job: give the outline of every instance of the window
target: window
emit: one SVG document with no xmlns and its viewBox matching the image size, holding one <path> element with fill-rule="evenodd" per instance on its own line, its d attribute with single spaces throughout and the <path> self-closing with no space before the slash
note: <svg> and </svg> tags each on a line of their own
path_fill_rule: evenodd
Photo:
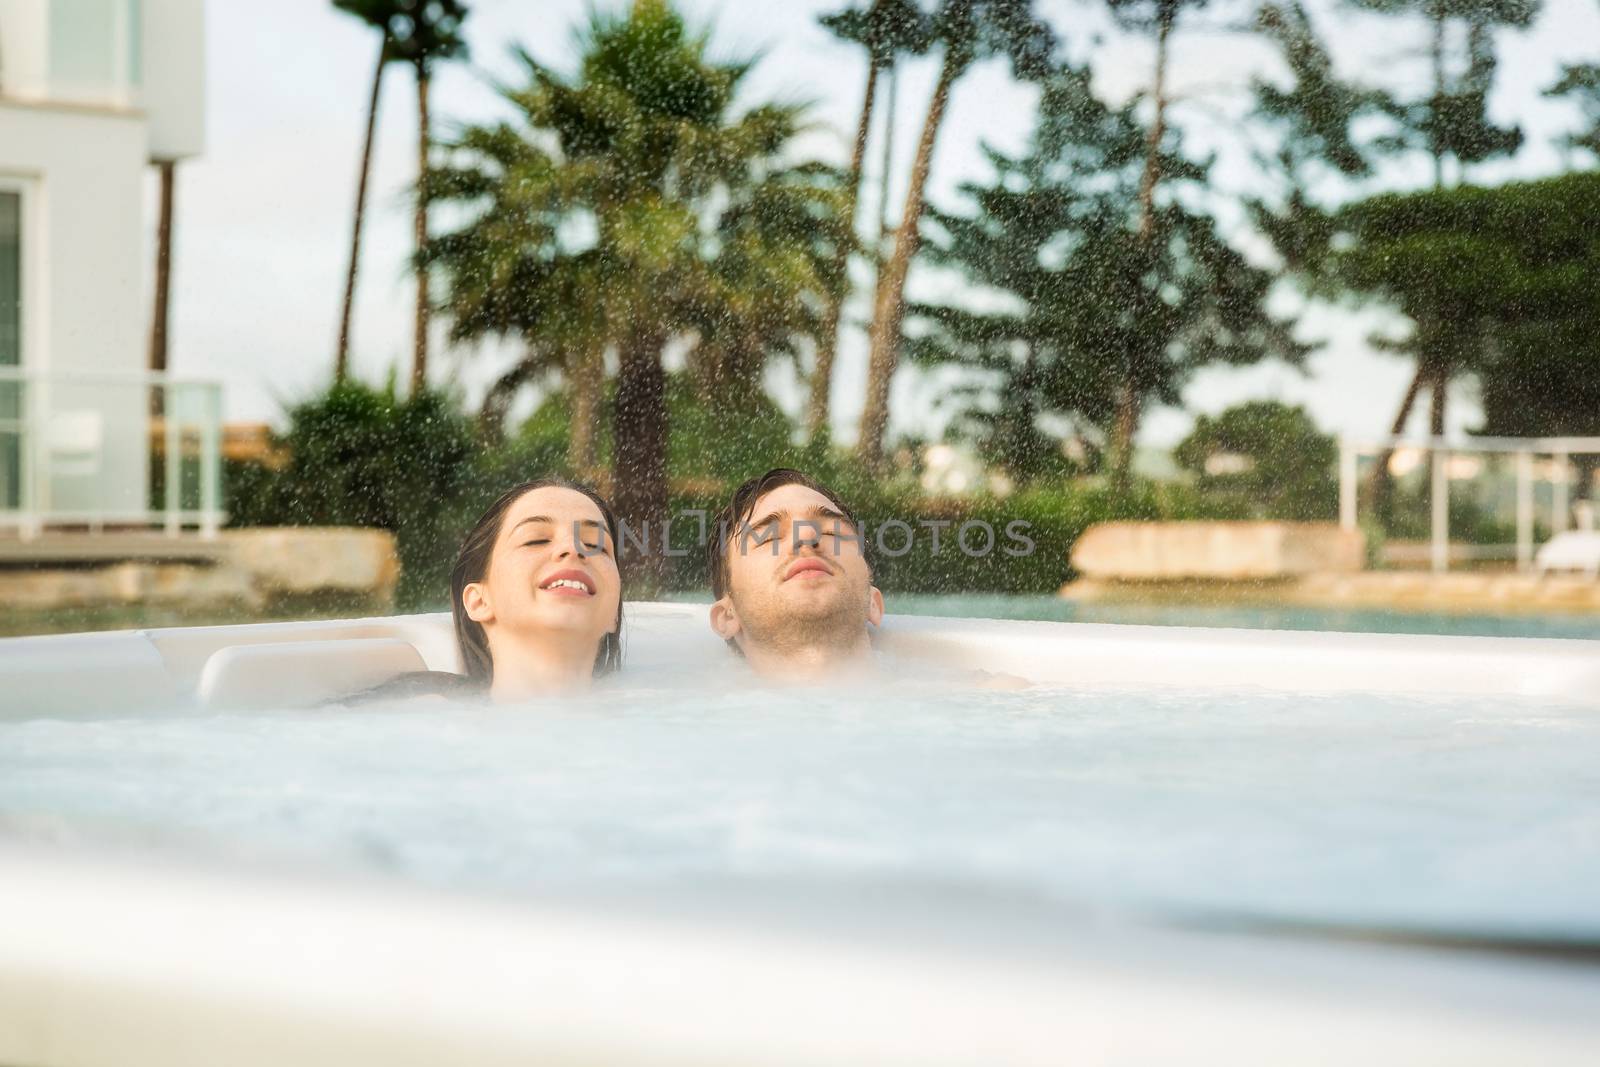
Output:
<svg viewBox="0 0 1600 1067">
<path fill-rule="evenodd" d="M 129 88 L 140 84 L 142 69 L 142 14 L 140 0 L 49 0 L 49 79 L 53 89 L 68 96 L 98 98 L 123 96 Z"/>
</svg>

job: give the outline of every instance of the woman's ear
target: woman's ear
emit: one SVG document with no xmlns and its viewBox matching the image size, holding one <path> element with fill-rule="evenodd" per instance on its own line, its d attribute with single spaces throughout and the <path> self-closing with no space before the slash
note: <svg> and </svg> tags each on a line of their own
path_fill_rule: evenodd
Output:
<svg viewBox="0 0 1600 1067">
<path fill-rule="evenodd" d="M 468 618 L 480 624 L 493 621 L 494 615 L 486 591 L 480 583 L 469 583 L 464 588 L 462 594 L 462 604 Z"/>
<path fill-rule="evenodd" d="M 875 626 L 880 625 L 884 615 L 884 601 L 880 590 L 873 585 L 869 590 L 869 599 L 867 617 L 868 622 Z"/>
<path fill-rule="evenodd" d="M 732 640 L 741 632 L 742 628 L 730 597 L 725 596 L 711 605 L 709 617 L 711 628 L 725 640 Z"/>
</svg>

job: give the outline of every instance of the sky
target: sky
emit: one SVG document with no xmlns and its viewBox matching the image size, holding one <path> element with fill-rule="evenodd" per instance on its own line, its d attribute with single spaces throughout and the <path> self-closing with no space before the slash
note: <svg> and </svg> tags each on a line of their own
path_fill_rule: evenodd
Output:
<svg viewBox="0 0 1600 1067">
<path fill-rule="evenodd" d="M 331 377 L 366 105 L 377 42 L 371 31 L 324 0 L 283 0 L 269 5 L 207 2 L 207 144 L 205 154 L 178 167 L 170 363 L 175 374 L 223 382 L 228 420 L 282 422 L 284 406 L 315 394 Z M 1165 448 L 1183 437 L 1197 412 L 1215 413 L 1248 398 L 1273 398 L 1304 405 L 1324 430 L 1369 438 L 1385 433 L 1411 374 L 1406 361 L 1373 350 L 1366 338 L 1375 330 L 1403 330 L 1405 321 L 1386 311 L 1312 306 L 1301 318 L 1300 338 L 1322 344 L 1303 371 L 1277 364 L 1203 370 L 1185 390 L 1185 410 L 1153 409 L 1143 422 L 1140 444 Z M 845 0 L 679 0 L 692 22 L 712 28 L 713 49 L 720 57 L 763 56 L 749 80 L 749 99 L 808 100 L 816 127 L 798 149 L 837 163 L 846 163 L 866 76 L 859 50 L 835 40 L 815 19 Z M 352 366 L 366 380 L 409 374 L 415 285 L 404 269 L 412 246 L 408 190 L 416 168 L 416 95 L 408 70 L 395 66 L 385 74 L 356 301 Z M 1472 180 L 1489 183 L 1551 174 L 1575 165 L 1552 142 L 1578 122 L 1575 107 L 1540 96 L 1565 62 L 1600 61 L 1600 2 L 1548 0 L 1531 30 L 1499 35 L 1501 68 L 1490 111 L 1497 120 L 1521 122 L 1527 141 L 1518 156 L 1474 170 Z M 573 61 L 573 34 L 591 0 L 474 0 L 466 27 L 472 62 L 442 67 L 430 98 L 437 138 L 461 123 L 497 119 L 507 112 L 491 85 L 518 70 L 509 50 L 518 43 L 545 62 L 564 69 Z M 1187 99 L 1173 112 L 1194 150 L 1216 152 L 1215 183 L 1230 189 L 1253 189 L 1260 179 L 1227 116 L 1238 114 L 1251 76 L 1281 77 L 1281 67 L 1264 42 L 1222 28 L 1175 38 L 1171 76 L 1175 93 Z M 943 209 L 960 208 L 959 185 L 989 177 L 981 146 L 1020 151 L 1032 128 L 1034 95 L 995 61 L 975 67 L 954 89 L 935 155 L 928 199 Z M 1040 0 L 1073 58 L 1090 62 L 1097 92 L 1112 102 L 1127 99 L 1149 81 L 1154 46 L 1112 31 L 1098 4 Z M 1411 57 L 1424 41 L 1419 28 L 1310 1 L 1343 72 L 1403 87 L 1420 69 Z M 908 63 L 900 77 L 889 168 L 891 217 L 895 217 L 936 71 L 933 59 Z M 430 379 L 459 387 L 471 402 L 516 356 L 513 346 L 448 347 L 436 324 Z M 833 396 L 836 439 L 853 440 L 866 373 L 865 306 L 841 338 Z M 913 369 L 899 374 L 892 395 L 893 429 L 936 435 L 943 423 L 938 382 Z M 876 218 L 884 131 L 874 129 L 861 219 Z M 1449 429 L 1465 430 L 1479 418 L 1469 382 L 1452 390 Z M 797 411 L 802 394 L 792 375 L 778 369 L 768 379 L 779 402 Z M 912 289 L 918 296 L 944 295 L 949 280 L 913 272 Z M 1426 184 L 1425 167 L 1386 171 L 1384 179 L 1401 188 Z M 1264 257 L 1259 241 L 1239 235 L 1245 253 Z M 156 193 L 153 175 L 148 188 L 152 243 Z"/>
</svg>

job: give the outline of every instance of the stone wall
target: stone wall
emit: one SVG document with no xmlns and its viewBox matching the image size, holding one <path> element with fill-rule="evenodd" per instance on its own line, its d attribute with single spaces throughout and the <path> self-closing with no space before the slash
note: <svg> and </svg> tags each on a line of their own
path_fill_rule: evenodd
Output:
<svg viewBox="0 0 1600 1067">
<path fill-rule="evenodd" d="M 392 533 L 367 528 L 317 528 L 283 527 L 223 531 L 217 542 L 198 542 L 206 551 L 185 552 L 174 546 L 194 542 L 138 535 L 119 540 L 119 534 L 51 534 L 41 541 L 24 543 L 10 560 L 0 551 L 0 601 L 13 610 L 38 612 L 125 605 L 236 606 L 255 609 L 278 601 L 320 597 L 337 598 L 381 611 L 391 606 L 400 570 Z"/>
<path fill-rule="evenodd" d="M 1345 531 L 1335 524 L 1264 521 L 1188 521 L 1184 522 L 1117 522 L 1092 525 L 1071 548 L 1071 565 L 1088 578 L 1119 581 L 1244 580 L 1284 579 L 1312 573 L 1361 571 L 1365 558 L 1364 538 L 1359 531 Z"/>
<path fill-rule="evenodd" d="M 391 602 L 400 571 L 394 536 L 387 531 L 368 528 L 277 527 L 227 530 L 220 536 L 229 547 L 233 566 L 248 575 L 257 595 L 265 599 L 288 596 L 332 594 L 368 595 L 385 602 Z"/>
</svg>

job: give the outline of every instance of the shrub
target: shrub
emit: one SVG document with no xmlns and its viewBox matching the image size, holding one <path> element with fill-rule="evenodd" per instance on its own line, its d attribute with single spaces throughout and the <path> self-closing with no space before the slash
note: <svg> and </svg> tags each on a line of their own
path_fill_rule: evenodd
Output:
<svg viewBox="0 0 1600 1067">
<path fill-rule="evenodd" d="M 392 381 L 382 389 L 349 380 L 289 410 L 289 428 L 281 440 L 291 457 L 283 469 L 272 473 L 259 467 L 230 469 L 230 522 L 234 525 L 310 525 L 379 527 L 395 532 L 402 571 L 398 600 L 406 608 L 436 601 L 462 531 L 461 516 L 482 495 L 476 475 L 481 453 L 471 425 L 454 397 L 436 391 L 399 399 Z"/>
<path fill-rule="evenodd" d="M 904 531 L 884 530 L 885 553 L 873 550 L 876 580 L 886 592 L 1053 593 L 1069 576 L 1068 549 L 1088 525 L 1116 519 L 1234 518 L 1243 515 L 1240 501 L 1183 487 L 1140 483 L 1123 499 L 1094 483 L 1035 484 L 1007 498 L 926 499 L 910 480 L 875 481 L 845 454 L 823 443 L 795 445 L 788 420 L 775 405 L 764 404 L 738 415 L 701 406 L 683 375 L 669 380 L 671 512 L 715 515 L 736 483 L 775 466 L 797 466 L 835 489 L 858 515 L 875 543 L 880 526 L 892 520 L 910 524 L 915 535 L 903 554 Z M 435 392 L 400 399 L 392 384 L 380 389 L 350 381 L 289 409 L 289 428 L 280 441 L 291 458 L 280 471 L 247 464 L 228 464 L 228 504 L 233 525 L 349 525 L 381 527 L 395 532 L 403 570 L 398 599 L 404 609 L 437 609 L 447 604 L 448 572 L 462 537 L 485 506 L 510 484 L 537 477 L 569 474 L 566 399 L 555 393 L 501 446 L 486 446 L 455 396 Z M 667 585 L 678 592 L 707 588 L 699 523 L 686 517 L 673 523 Z M 961 551 L 961 526 L 978 520 L 994 530 L 994 545 L 981 556 Z M 977 549 L 987 537 L 978 527 L 968 531 L 968 548 Z M 602 463 L 610 456 L 609 432 L 598 443 Z"/>
<path fill-rule="evenodd" d="M 802 466 L 840 494 L 865 527 L 877 585 L 887 593 L 975 593 L 1052 594 L 1071 577 L 1069 549 L 1087 527 L 1097 522 L 1140 519 L 1220 519 L 1241 517 L 1235 503 L 1204 496 L 1184 487 L 1140 484 L 1119 500 L 1107 486 L 1081 483 L 1032 488 L 1004 497 L 928 499 L 909 486 L 873 483 L 848 474 L 841 476 L 823 466 Z M 670 560 L 669 587 L 678 592 L 706 589 L 704 553 L 697 548 L 688 555 Z M 672 502 L 676 515 L 695 508 L 713 515 L 725 500 L 730 487 L 720 492 L 679 493 Z M 687 547 L 698 530 L 685 518 L 683 538 L 674 529 L 674 546 Z M 961 548 L 962 526 L 976 521 L 994 532 L 991 545 L 981 525 L 967 530 L 967 552 Z M 886 523 L 905 523 L 912 535 L 903 528 Z"/>
<path fill-rule="evenodd" d="M 1251 517 L 1308 521 L 1333 519 L 1337 514 L 1338 488 L 1335 471 L 1339 449 L 1333 437 L 1320 431 L 1303 408 L 1270 401 L 1251 401 L 1232 407 L 1215 417 L 1200 415 L 1192 432 L 1175 448 L 1174 457 L 1180 466 L 1196 475 L 1196 487 L 1204 493 L 1228 496 Z M 1216 460 L 1235 459 L 1241 469 L 1228 472 L 1217 471 Z"/>
</svg>

